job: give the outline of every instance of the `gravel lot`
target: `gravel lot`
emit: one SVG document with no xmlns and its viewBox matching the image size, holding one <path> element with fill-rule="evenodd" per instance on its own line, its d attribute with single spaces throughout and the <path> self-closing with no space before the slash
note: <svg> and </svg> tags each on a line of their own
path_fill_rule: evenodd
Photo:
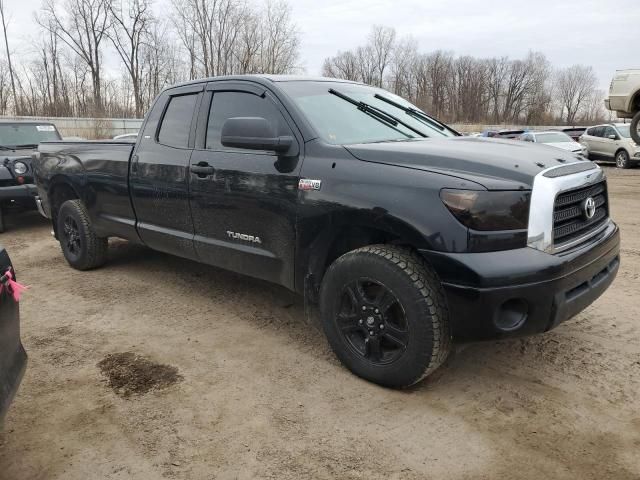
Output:
<svg viewBox="0 0 640 480">
<path fill-rule="evenodd" d="M 436 375 L 410 391 L 389 391 L 354 377 L 335 360 L 322 334 L 305 323 L 300 299 L 277 287 L 121 242 L 112 241 L 108 266 L 92 272 L 76 272 L 67 266 L 46 222 L 35 214 L 12 218 L 9 231 L 0 240 L 9 250 L 22 281 L 32 287 L 21 303 L 23 340 L 30 356 L 27 373 L 0 437 L 0 479 L 236 479 L 262 478 L 507 479 L 521 478 L 640 479 L 640 169 L 621 171 L 608 167 L 613 214 L 623 233 L 622 267 L 614 286 L 588 310 L 551 332 L 534 338 L 464 345 Z"/>
</svg>

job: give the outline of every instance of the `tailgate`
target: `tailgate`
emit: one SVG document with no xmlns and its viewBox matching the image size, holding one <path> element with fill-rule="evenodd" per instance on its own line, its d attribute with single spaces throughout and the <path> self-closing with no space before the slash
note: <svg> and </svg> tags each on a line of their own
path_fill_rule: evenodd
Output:
<svg viewBox="0 0 640 480">
<path fill-rule="evenodd" d="M 19 306 L 7 293 L 5 288 L 0 295 L 0 421 L 2 420 L 17 389 L 23 374 L 26 364 L 26 354 L 22 346 L 20 338 L 19 313 Z M 0 245 L 0 273 L 4 274 L 11 265 L 8 255 L 4 248 Z"/>
</svg>

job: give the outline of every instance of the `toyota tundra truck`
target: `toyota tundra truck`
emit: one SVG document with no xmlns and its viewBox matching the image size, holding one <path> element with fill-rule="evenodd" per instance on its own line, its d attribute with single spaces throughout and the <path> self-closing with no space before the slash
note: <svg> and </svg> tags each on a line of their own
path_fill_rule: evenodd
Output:
<svg viewBox="0 0 640 480">
<path fill-rule="evenodd" d="M 302 295 L 310 318 L 319 318 L 329 343 L 340 361 L 356 375 L 388 387 L 407 387 L 426 377 L 445 361 L 454 341 L 504 338 L 546 332 L 583 310 L 601 295 L 613 281 L 619 268 L 619 229 L 611 219 L 604 171 L 581 156 L 546 146 L 498 139 L 464 137 L 398 96 L 363 84 L 332 79 L 265 75 L 221 77 L 194 81 L 165 89 L 152 104 L 136 142 L 42 142 L 33 158 L 39 198 L 68 263 L 78 270 L 97 268 L 108 259 L 108 237 L 120 237 L 154 249 L 278 284 Z"/>
</svg>

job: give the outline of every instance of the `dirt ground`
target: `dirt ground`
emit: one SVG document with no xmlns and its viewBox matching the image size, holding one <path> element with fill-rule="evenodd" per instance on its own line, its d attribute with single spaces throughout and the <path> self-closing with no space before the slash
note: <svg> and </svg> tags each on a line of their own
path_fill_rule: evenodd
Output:
<svg viewBox="0 0 640 480">
<path fill-rule="evenodd" d="M 21 280 L 31 287 L 21 303 L 23 341 L 30 357 L 27 372 L 0 436 L 0 479 L 249 479 L 352 478 L 375 479 L 640 479 L 640 169 L 624 171 L 608 168 L 613 215 L 623 231 L 622 264 L 617 280 L 605 295 L 583 313 L 550 333 L 532 338 L 461 346 L 440 372 L 410 391 L 392 391 L 364 382 L 344 369 L 332 355 L 322 334 L 305 323 L 300 299 L 277 287 L 117 241 L 111 243 L 109 265 L 93 272 L 76 272 L 67 266 L 46 222 L 35 214 L 12 218 L 9 232 L 0 237 L 10 252 Z"/>
</svg>

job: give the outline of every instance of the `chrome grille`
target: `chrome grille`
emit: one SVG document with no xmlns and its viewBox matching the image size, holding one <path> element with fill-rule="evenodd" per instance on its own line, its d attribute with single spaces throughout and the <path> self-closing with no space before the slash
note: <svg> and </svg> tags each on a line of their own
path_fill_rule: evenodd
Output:
<svg viewBox="0 0 640 480">
<path fill-rule="evenodd" d="M 572 242 L 582 237 L 586 237 L 606 223 L 608 216 L 608 209 L 606 183 L 603 181 L 596 184 L 560 193 L 555 199 L 553 218 L 553 242 L 556 247 Z M 587 218 L 584 207 L 584 203 L 589 196 L 595 200 L 595 212 L 592 218 Z"/>
</svg>

